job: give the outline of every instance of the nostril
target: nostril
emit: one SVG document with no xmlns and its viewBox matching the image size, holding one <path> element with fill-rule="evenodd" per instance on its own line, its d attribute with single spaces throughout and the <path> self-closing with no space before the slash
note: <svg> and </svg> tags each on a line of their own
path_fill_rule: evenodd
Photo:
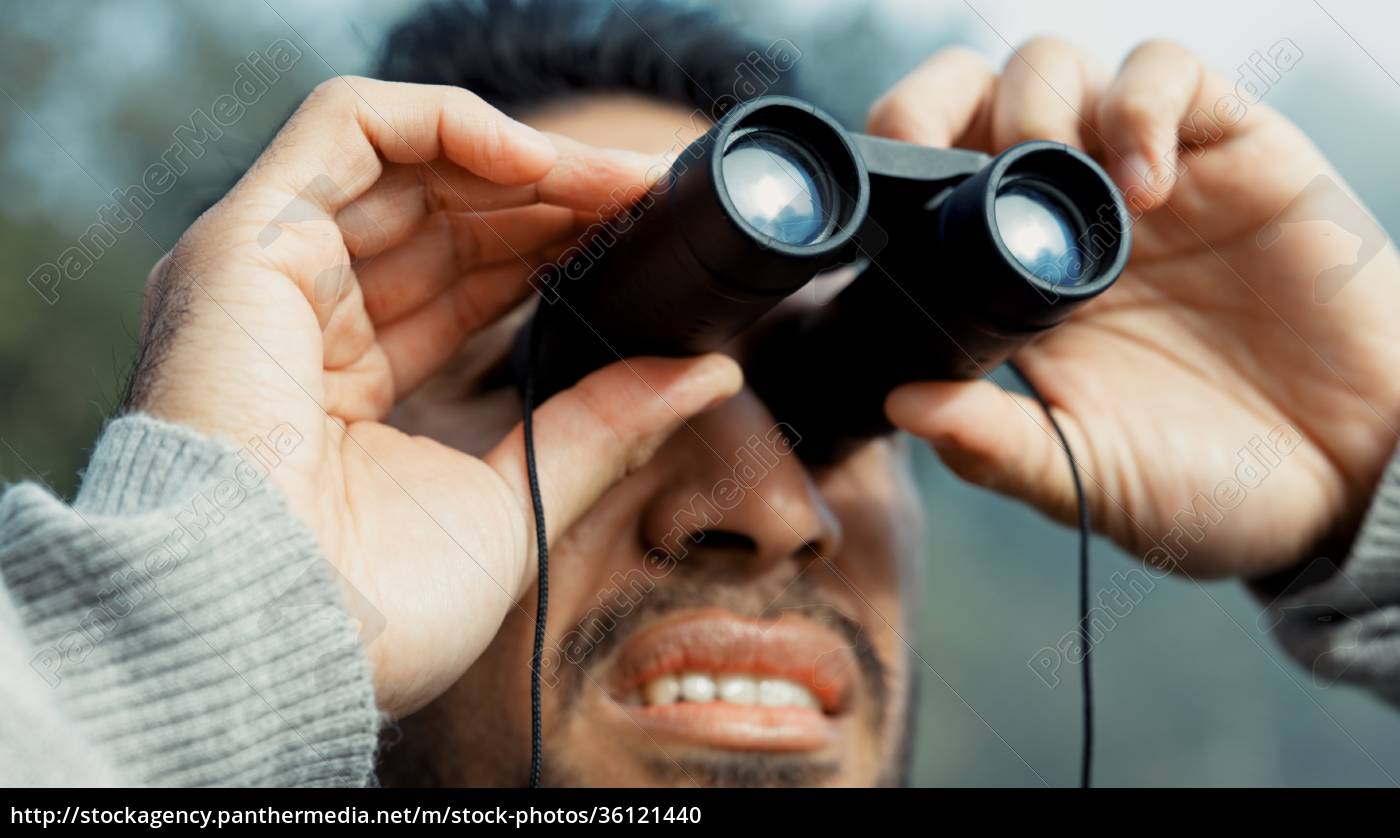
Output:
<svg viewBox="0 0 1400 838">
<path fill-rule="evenodd" d="M 713 529 L 708 529 L 689 534 L 688 540 L 693 546 L 709 550 L 754 552 L 757 548 L 757 544 L 754 539 L 741 533 L 732 531 Z"/>
</svg>

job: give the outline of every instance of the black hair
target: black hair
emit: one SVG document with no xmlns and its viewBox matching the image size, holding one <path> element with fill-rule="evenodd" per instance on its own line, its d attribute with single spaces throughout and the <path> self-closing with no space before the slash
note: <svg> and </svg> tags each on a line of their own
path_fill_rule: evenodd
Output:
<svg viewBox="0 0 1400 838">
<path fill-rule="evenodd" d="M 744 66 L 766 60 L 774 45 L 764 43 L 712 11 L 669 0 L 444 0 L 430 3 L 397 25 L 389 34 L 376 73 L 384 80 L 453 85 L 468 89 L 505 112 L 516 112 L 580 92 L 632 92 L 700 109 L 713 120 L 738 103 L 759 93 L 796 95 L 798 85 L 786 66 L 776 73 L 764 72 L 761 90 L 743 80 Z"/>
</svg>

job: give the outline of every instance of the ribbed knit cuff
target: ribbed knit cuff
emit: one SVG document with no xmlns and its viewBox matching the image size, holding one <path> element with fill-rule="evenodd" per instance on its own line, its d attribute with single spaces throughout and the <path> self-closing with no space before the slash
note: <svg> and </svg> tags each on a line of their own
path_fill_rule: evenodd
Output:
<svg viewBox="0 0 1400 838">
<path fill-rule="evenodd" d="M 99 441 L 72 507 L 32 483 L 12 487 L 0 501 L 0 570 L 35 652 L 28 675 L 42 679 L 65 710 L 132 783 L 180 785 L 364 785 L 371 782 L 379 721 L 370 674 L 353 619 L 341 605 L 337 574 L 323 558 L 311 533 L 294 517 L 268 477 L 278 460 L 275 439 L 238 451 L 171 423 L 136 414 L 110 422 Z"/>
<path fill-rule="evenodd" d="M 1268 603 L 1265 616 L 1283 647 L 1308 670 L 1319 687 L 1345 681 L 1365 686 L 1389 700 L 1400 703 L 1400 451 L 1386 469 L 1348 556 L 1339 566 L 1320 558 L 1302 570 L 1281 592 L 1254 585 L 1255 594 Z"/>
</svg>

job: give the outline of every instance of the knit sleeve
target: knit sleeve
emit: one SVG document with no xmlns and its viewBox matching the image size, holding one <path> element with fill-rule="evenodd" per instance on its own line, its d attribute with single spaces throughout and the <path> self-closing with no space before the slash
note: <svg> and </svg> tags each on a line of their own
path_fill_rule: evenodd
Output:
<svg viewBox="0 0 1400 838">
<path fill-rule="evenodd" d="M 339 588 L 340 579 L 267 476 L 276 465 L 275 446 L 239 451 L 172 424 L 137 414 L 110 422 L 97 445 L 74 503 L 67 505 L 36 484 L 10 486 L 0 499 L 0 689 L 8 718 L 0 726 L 0 750 L 20 761 L 0 760 L 0 781 L 6 784 L 363 785 L 371 783 L 379 719 L 367 660 Z"/>
<path fill-rule="evenodd" d="M 1340 682 L 1359 685 L 1392 702 L 1400 704 L 1400 452 L 1396 454 L 1384 474 L 1350 552 L 1343 563 L 1319 558 L 1290 578 L 1280 591 L 1258 583 L 1252 587 L 1267 604 L 1263 618 L 1287 652 L 1304 666 L 1318 685 L 1327 686 Z"/>
</svg>

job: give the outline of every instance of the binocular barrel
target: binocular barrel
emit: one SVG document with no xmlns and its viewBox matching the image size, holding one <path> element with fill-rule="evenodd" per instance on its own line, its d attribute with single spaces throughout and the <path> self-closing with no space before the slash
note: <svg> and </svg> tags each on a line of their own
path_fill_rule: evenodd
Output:
<svg viewBox="0 0 1400 838">
<path fill-rule="evenodd" d="M 870 191 L 864 166 L 847 133 L 829 116 L 806 102 L 786 97 L 767 97 L 737 106 L 683 152 L 664 176 L 625 215 L 598 223 L 569 261 L 546 268 L 531 280 L 544 299 L 527 331 L 539 330 L 534 376 L 541 401 L 606 363 L 637 355 L 685 356 L 717 349 L 826 267 L 849 256 L 855 234 L 866 217 Z M 522 381 L 530 336 L 522 333 L 515 346 L 517 379 Z"/>
<path fill-rule="evenodd" d="M 1117 189 L 1099 167 L 1081 151 L 1053 142 L 1029 142 L 1014 147 L 982 164 L 975 173 L 935 191 L 909 189 L 907 178 L 891 182 L 883 174 L 882 147 L 862 138 L 872 185 L 872 212 L 889 240 L 851 284 L 828 303 L 773 327 L 755 350 L 748 379 L 775 415 L 796 429 L 803 457 L 820 461 L 839 456 L 842 443 L 890 431 L 883 407 L 886 395 L 899 385 L 915 381 L 969 379 L 987 375 L 1026 344 L 1112 285 L 1128 261 L 1131 222 Z"/>
<path fill-rule="evenodd" d="M 848 262 L 864 262 L 861 273 L 828 304 L 763 324 L 747 361 L 749 381 L 777 418 L 794 428 L 803 458 L 826 461 L 840 455 L 846 443 L 889 431 L 882 405 L 889 391 L 906 382 L 981 377 L 1113 284 L 1127 262 L 1131 221 L 1115 185 L 1090 157 L 1063 144 L 1031 141 L 992 156 L 958 149 L 935 149 L 847 132 L 826 114 L 801 100 L 768 96 L 739 105 L 691 145 L 644 198 L 623 215 L 599 225 L 571 259 L 537 274 L 534 283 L 545 299 L 515 345 L 517 380 L 523 382 L 533 336 L 535 389 L 542 400 L 604 364 L 633 355 L 687 355 L 718 349 L 819 273 Z"/>
</svg>

